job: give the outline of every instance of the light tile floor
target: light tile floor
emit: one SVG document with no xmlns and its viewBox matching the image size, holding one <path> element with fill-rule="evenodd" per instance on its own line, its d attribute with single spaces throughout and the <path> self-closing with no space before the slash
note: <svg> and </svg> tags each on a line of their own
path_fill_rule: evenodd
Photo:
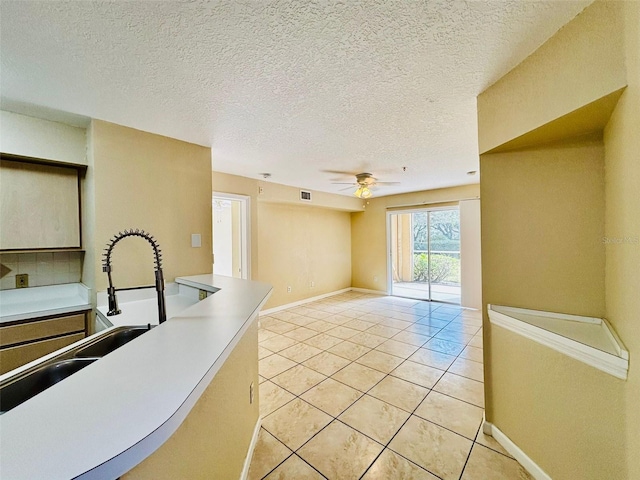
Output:
<svg viewBox="0 0 640 480">
<path fill-rule="evenodd" d="M 261 317 L 259 335 L 260 409 L 263 421 L 249 472 L 249 479 L 281 479 L 380 480 L 396 479 L 515 480 L 532 478 L 493 438 L 482 434 L 481 425 L 484 402 L 480 313 L 454 306 L 407 299 L 349 292 L 319 301 Z"/>
</svg>

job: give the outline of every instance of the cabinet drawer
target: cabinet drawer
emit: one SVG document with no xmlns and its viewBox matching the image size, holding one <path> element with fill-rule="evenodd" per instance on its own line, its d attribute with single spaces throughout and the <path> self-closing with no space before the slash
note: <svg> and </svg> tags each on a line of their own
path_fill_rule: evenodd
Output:
<svg viewBox="0 0 640 480">
<path fill-rule="evenodd" d="M 75 342 L 85 338 L 84 332 L 74 334 L 12 347 L 7 348 L 0 350 L 0 374 L 3 374 L 11 370 Z"/>
<path fill-rule="evenodd" d="M 76 332 L 85 330 L 85 314 L 81 313 L 68 316 L 44 320 L 39 320 L 0 328 L 0 346 L 3 347 L 19 343 L 37 340 L 48 337 L 62 335 L 66 333 Z"/>
</svg>

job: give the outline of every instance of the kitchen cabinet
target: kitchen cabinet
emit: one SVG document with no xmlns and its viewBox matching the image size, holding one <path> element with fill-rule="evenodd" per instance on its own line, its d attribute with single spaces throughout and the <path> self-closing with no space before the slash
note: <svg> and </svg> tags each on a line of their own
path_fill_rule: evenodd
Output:
<svg viewBox="0 0 640 480">
<path fill-rule="evenodd" d="M 57 317 L 53 316 L 34 318 L 0 326 L 0 375 L 75 342 L 87 336 L 87 311 L 83 310 Z"/>
<path fill-rule="evenodd" d="M 81 247 L 80 223 L 79 168 L 75 167 L 43 164 L 26 161 L 13 161 L 11 156 L 2 155 L 0 162 L 0 250 L 55 249 L 77 249 Z"/>
</svg>

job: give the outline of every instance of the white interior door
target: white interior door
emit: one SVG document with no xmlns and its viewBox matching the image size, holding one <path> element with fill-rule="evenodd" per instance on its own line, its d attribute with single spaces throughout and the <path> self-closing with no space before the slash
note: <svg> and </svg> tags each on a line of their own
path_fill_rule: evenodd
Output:
<svg viewBox="0 0 640 480">
<path fill-rule="evenodd" d="M 224 193 L 213 193 L 213 249 L 214 261 L 213 270 L 216 274 L 246 279 L 250 278 L 249 215 L 249 198 L 244 196 Z"/>
</svg>

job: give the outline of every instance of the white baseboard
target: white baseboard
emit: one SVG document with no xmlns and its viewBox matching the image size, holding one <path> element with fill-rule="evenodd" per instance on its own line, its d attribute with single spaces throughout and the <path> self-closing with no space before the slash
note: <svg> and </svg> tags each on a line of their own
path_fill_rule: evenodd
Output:
<svg viewBox="0 0 640 480">
<path fill-rule="evenodd" d="M 255 425 L 254 430 L 247 454 L 244 464 L 243 469 L 241 473 L 240 480 L 247 480 L 250 466 L 254 450 L 257 443 L 261 426 L 262 417 L 260 415 L 257 420 Z"/>
<path fill-rule="evenodd" d="M 490 435 L 511 455 L 525 468 L 525 470 L 537 480 L 552 480 L 550 476 L 510 439 L 494 425 L 484 420 L 482 428 L 484 433 Z"/>
<path fill-rule="evenodd" d="M 261 316 L 266 315 L 298 306 L 299 306 L 319 300 L 332 296 L 344 293 L 353 290 L 349 287 L 340 290 L 331 292 L 308 298 L 294 302 L 260 311 L 259 315 Z"/>
<path fill-rule="evenodd" d="M 379 295 L 388 295 L 387 291 L 368 289 L 352 287 L 350 290 L 363 293 L 367 293 Z"/>
</svg>

